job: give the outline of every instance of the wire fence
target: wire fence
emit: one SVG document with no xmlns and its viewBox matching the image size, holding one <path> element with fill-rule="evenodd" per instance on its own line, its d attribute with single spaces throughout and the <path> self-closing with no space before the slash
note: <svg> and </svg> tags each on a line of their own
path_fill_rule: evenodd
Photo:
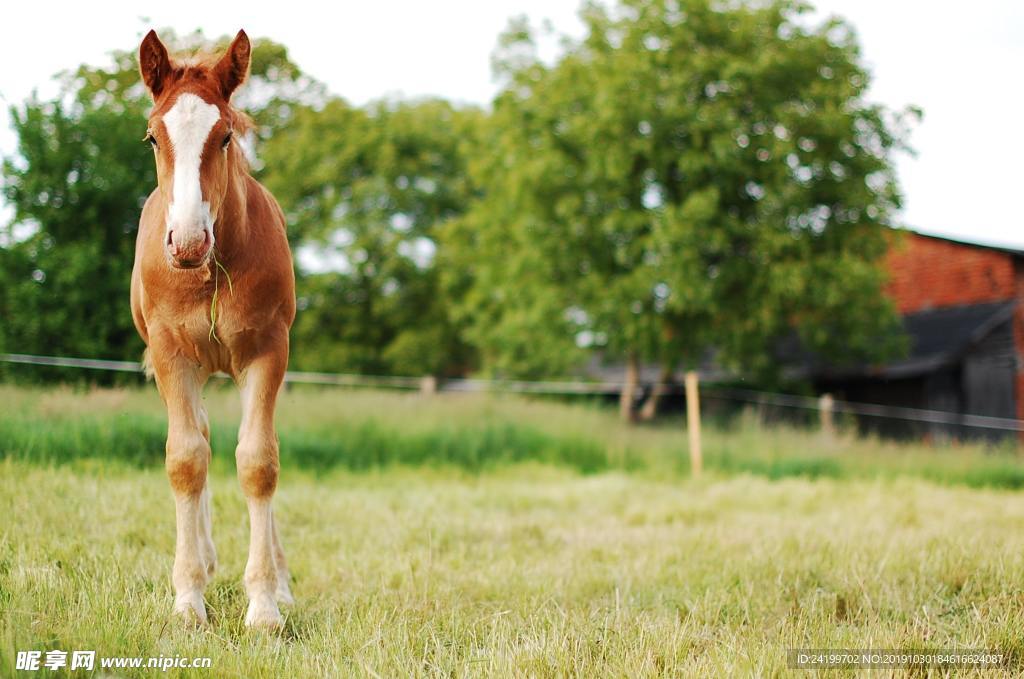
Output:
<svg viewBox="0 0 1024 679">
<path fill-rule="evenodd" d="M 1024 432 L 1024 420 L 956 412 L 837 400 L 801 395 L 754 390 L 706 383 L 701 385 L 701 395 L 753 405 L 820 412 L 824 409 L 854 416 L 885 418 L 909 422 L 1003 432 Z M 495 392 L 558 395 L 617 395 L 626 386 L 624 381 L 607 381 L 553 380 L 542 381 L 462 378 L 437 381 L 430 377 L 393 376 L 295 371 L 288 371 L 285 376 L 286 383 L 327 385 L 331 386 L 471 393 Z M 138 362 L 19 354 L 0 354 L 0 362 L 41 366 L 134 373 L 143 373 L 142 365 Z M 680 394 L 684 390 L 681 384 L 670 383 L 661 385 L 646 384 L 638 387 L 638 391 L 659 386 L 664 395 Z"/>
</svg>

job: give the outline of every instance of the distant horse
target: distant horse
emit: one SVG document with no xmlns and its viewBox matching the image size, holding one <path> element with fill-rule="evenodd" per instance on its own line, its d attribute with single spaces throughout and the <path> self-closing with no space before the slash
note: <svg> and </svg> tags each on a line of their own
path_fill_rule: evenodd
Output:
<svg viewBox="0 0 1024 679">
<path fill-rule="evenodd" d="M 131 286 L 131 305 L 134 322 L 147 347 L 147 360 L 167 409 L 166 469 L 176 504 L 176 551 L 173 569 L 174 611 L 201 624 L 208 621 L 202 594 L 216 567 L 207 472 L 211 453 L 208 418 L 201 401 L 201 388 L 212 373 L 220 371 L 232 377 L 240 388 L 243 411 L 236 452 L 237 474 L 247 502 L 250 522 L 250 544 L 244 582 L 249 601 L 245 625 L 275 628 L 284 623 L 277 603 L 290 604 L 289 574 L 271 507 L 279 472 L 279 449 L 272 416 L 288 360 L 290 327 L 295 315 L 294 278 L 283 213 L 272 195 L 249 175 L 245 154 L 236 142 L 250 127 L 249 119 L 230 105 L 231 96 L 248 75 L 251 47 L 246 34 L 240 30 L 223 57 L 173 61 L 154 31 L 150 31 L 139 48 L 140 73 L 154 101 L 145 139 L 153 148 L 159 184 L 145 203 L 140 221 Z"/>
</svg>

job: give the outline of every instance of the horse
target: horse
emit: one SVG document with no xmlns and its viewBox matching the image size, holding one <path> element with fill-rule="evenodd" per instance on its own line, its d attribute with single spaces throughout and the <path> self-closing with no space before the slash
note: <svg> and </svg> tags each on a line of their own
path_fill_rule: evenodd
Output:
<svg viewBox="0 0 1024 679">
<path fill-rule="evenodd" d="M 175 502 L 176 540 L 172 576 L 175 612 L 199 626 L 208 622 L 203 593 L 218 563 L 212 536 L 211 497 L 207 475 L 211 455 L 209 421 L 200 396 L 210 374 L 224 372 L 239 386 L 243 411 L 235 453 L 238 479 L 249 510 L 250 540 L 244 583 L 249 602 L 244 622 L 248 627 L 279 628 L 284 624 L 279 605 L 293 604 L 289 573 L 271 504 L 279 477 L 279 446 L 274 424 L 275 405 L 288 363 L 290 329 L 295 315 L 294 274 L 284 215 L 273 195 L 250 175 L 245 154 L 238 142 L 251 126 L 250 119 L 230 104 L 232 95 L 248 76 L 252 45 L 241 30 L 223 55 L 174 60 L 153 30 L 141 42 L 138 58 L 142 79 L 153 100 L 144 141 L 153 147 L 158 184 L 143 205 L 137 237 L 130 300 L 134 324 L 146 345 L 145 362 L 166 407 L 168 422 L 165 465 Z"/>
</svg>

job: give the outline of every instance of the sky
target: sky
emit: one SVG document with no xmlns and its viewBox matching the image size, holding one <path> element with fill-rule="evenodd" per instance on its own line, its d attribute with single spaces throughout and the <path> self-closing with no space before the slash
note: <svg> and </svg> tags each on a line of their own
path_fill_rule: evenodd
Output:
<svg viewBox="0 0 1024 679">
<path fill-rule="evenodd" d="M 105 64 L 112 49 L 134 49 L 147 29 L 170 27 L 183 34 L 199 28 L 211 38 L 244 28 L 251 37 L 268 37 L 287 46 L 296 64 L 355 105 L 385 96 L 441 96 L 455 101 L 487 105 L 497 89 L 490 72 L 490 55 L 510 17 L 525 14 L 535 22 L 549 20 L 558 31 L 579 37 L 578 0 L 463 0 L 340 2 L 304 1 L 228 3 L 181 0 L 145 3 L 116 0 L 102 3 L 27 2 L 7 6 L 0 29 L 0 154 L 10 155 L 16 148 L 5 109 L 24 100 L 35 88 L 43 95 L 55 93 L 52 74 L 84 63 Z M 1019 0 L 975 0 L 970 4 L 916 0 L 816 0 L 817 16 L 839 15 L 851 22 L 859 37 L 864 61 L 874 76 L 870 98 L 897 110 L 911 104 L 924 108 L 924 117 L 910 136 L 916 155 L 899 158 L 898 172 L 905 199 L 898 223 L 919 231 L 979 242 L 1024 247 L 1024 211 L 1016 201 L 1024 190 L 1024 75 L 1024 3 Z"/>
</svg>

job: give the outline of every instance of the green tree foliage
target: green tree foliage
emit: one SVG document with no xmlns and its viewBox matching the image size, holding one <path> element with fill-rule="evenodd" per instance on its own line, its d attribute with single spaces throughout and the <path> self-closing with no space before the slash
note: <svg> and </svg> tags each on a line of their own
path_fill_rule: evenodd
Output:
<svg viewBox="0 0 1024 679">
<path fill-rule="evenodd" d="M 838 360 L 871 359 L 899 348 L 885 338 L 899 338 L 894 310 L 880 291 L 885 279 L 879 261 L 887 247 L 883 228 L 899 204 L 891 156 L 902 147 L 903 119 L 864 99 L 868 81 L 851 28 L 837 20 L 811 27 L 798 3 L 783 1 L 760 5 L 693 0 L 628 0 L 611 9 L 596 4 L 585 7 L 586 38 L 566 43 L 563 55 L 550 65 L 537 57 L 537 36 L 523 21 L 515 22 L 503 38 L 494 63 L 507 83 L 496 104 L 474 172 L 486 195 L 449 230 L 454 269 L 466 272 L 452 284 L 464 291 L 462 311 L 488 368 L 511 374 L 548 374 L 562 370 L 573 340 L 602 349 L 609 356 L 693 362 L 713 347 L 722 363 L 757 373 L 771 370 L 773 346 L 795 327 L 806 347 Z"/>
<path fill-rule="evenodd" d="M 156 182 L 151 154 L 139 143 L 145 123 L 145 106 L 140 97 L 122 97 L 109 94 L 104 74 L 84 69 L 66 80 L 61 96 L 50 102 L 34 98 L 10 112 L 19 139 L 18 156 L 4 161 L 4 196 L 14 210 L 14 221 L 3 229 L 3 245 L 0 249 L 0 314 L 5 319 L 0 329 L 0 341 L 6 351 L 131 359 L 139 357 L 142 346 L 132 325 L 127 303 L 136 229 L 142 202 Z"/>
<path fill-rule="evenodd" d="M 128 300 L 136 230 L 143 202 L 157 184 L 151 150 L 142 142 L 150 101 L 139 79 L 134 49 L 113 53 L 110 67 L 84 66 L 59 76 L 61 87 L 58 96 L 46 102 L 35 96 L 10 111 L 18 142 L 17 154 L 3 162 L 3 193 L 14 212 L 12 222 L 0 228 L 0 344 L 4 351 L 136 360 L 143 346 L 132 325 Z M 284 124 L 294 106 L 314 101 L 320 96 L 320 87 L 297 71 L 283 47 L 265 39 L 254 43 L 251 81 L 241 96 L 263 130 Z M 204 41 L 199 33 L 182 38 L 165 36 L 175 53 L 192 51 Z"/>
<path fill-rule="evenodd" d="M 457 375 L 476 369 L 502 376 L 547 377 L 568 374 L 596 349 L 610 359 L 659 361 L 668 369 L 716 351 L 720 362 L 750 374 L 770 375 L 777 342 L 796 331 L 805 347 L 831 360 L 876 360 L 899 347 L 895 313 L 882 293 L 886 225 L 899 205 L 891 155 L 904 148 L 905 118 L 866 101 L 867 77 L 850 27 L 836 20 L 813 26 L 800 5 L 788 0 L 758 4 L 712 0 L 627 0 L 613 7 L 585 5 L 586 36 L 566 42 L 554 62 L 538 58 L 537 36 L 525 21 L 516 21 L 502 38 L 494 63 L 505 84 L 490 113 L 437 100 L 349 105 L 299 70 L 281 44 L 255 40 L 250 82 L 235 101 L 257 121 L 255 171 L 283 204 L 297 257 L 299 312 L 293 334 L 293 364 L 296 368 L 371 373 Z M 34 98 L 11 110 L 20 148 L 3 166 L 3 190 L 15 218 L 0 230 L 0 348 L 6 351 L 133 359 L 140 351 L 127 305 L 134 236 L 142 201 L 156 184 L 151 154 L 140 141 L 149 101 L 137 74 L 134 49 L 115 53 L 110 68 L 83 67 L 62 77 L 61 94 L 49 102 Z M 176 53 L 196 51 L 206 40 L 197 34 L 166 38 Z"/>
<path fill-rule="evenodd" d="M 320 107 L 299 109 L 290 125 L 268 141 L 264 155 L 267 184 L 286 207 L 300 262 L 299 303 L 301 311 L 295 324 L 294 365 L 309 369 L 408 374 L 447 374 L 463 372 L 469 359 L 468 349 L 460 340 L 438 283 L 437 232 L 440 226 L 465 211 L 473 194 L 467 181 L 466 158 L 482 113 L 434 100 L 400 103 L 383 102 L 356 109 L 337 98 Z"/>
</svg>

